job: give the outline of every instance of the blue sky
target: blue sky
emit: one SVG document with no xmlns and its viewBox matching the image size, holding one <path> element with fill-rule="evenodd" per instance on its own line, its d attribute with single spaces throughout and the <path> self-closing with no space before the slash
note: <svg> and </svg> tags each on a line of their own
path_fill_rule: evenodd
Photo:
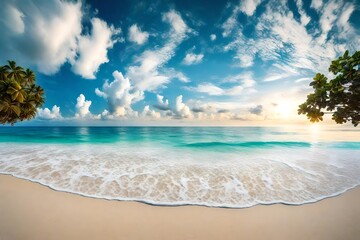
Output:
<svg viewBox="0 0 360 240">
<path fill-rule="evenodd" d="M 229 1 L 102 1 L 8 0 L 0 11 L 0 27 L 5 30 L 0 37 L 0 63 L 5 64 L 7 60 L 15 60 L 19 65 L 33 69 L 37 75 L 37 81 L 46 91 L 46 104 L 39 110 L 36 120 L 26 124 L 95 125 L 176 125 L 180 124 L 217 125 L 260 125 L 294 123 L 307 123 L 306 117 L 297 115 L 297 106 L 304 101 L 311 89 L 308 84 L 316 72 L 326 73 L 331 60 L 339 56 L 348 48 L 353 53 L 360 44 L 360 1 L 318 1 L 293 0 L 289 1 L 261 0 Z"/>
</svg>

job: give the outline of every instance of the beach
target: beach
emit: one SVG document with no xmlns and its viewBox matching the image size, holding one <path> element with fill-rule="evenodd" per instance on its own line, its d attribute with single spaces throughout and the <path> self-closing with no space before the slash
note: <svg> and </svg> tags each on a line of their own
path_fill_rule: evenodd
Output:
<svg viewBox="0 0 360 240">
<path fill-rule="evenodd" d="M 359 239 L 360 235 L 360 188 L 351 189 L 343 194 L 314 203 L 297 206 L 290 206 L 281 204 L 267 205 L 259 205 L 254 207 L 241 209 L 213 208 L 201 206 L 180 206 L 176 207 L 154 206 L 138 202 L 97 199 L 85 197 L 79 195 L 56 191 L 42 185 L 7 175 L 0 175 L 0 239 L 4 240 L 23 239 L 164 239 L 328 239 Z"/>
</svg>

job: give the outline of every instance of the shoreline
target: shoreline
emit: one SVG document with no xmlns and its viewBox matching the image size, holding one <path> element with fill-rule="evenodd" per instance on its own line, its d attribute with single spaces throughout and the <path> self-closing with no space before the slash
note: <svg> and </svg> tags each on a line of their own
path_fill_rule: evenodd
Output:
<svg viewBox="0 0 360 240">
<path fill-rule="evenodd" d="M 324 199 L 318 202 L 301 205 L 287 205 L 283 204 L 259 205 L 253 207 L 237 209 L 186 205 L 187 206 L 161 206 L 129 201 L 110 200 L 85 197 L 75 194 L 57 191 L 43 185 L 9 175 L 0 174 L 0 239 L 146 239 L 292 239 L 360 239 L 360 206 L 358 202 L 360 198 L 360 187 L 356 187 L 338 196 Z"/>
<path fill-rule="evenodd" d="M 37 184 L 53 191 L 75 195 L 86 198 L 102 200 L 120 202 L 134 202 L 138 203 L 152 206 L 157 207 L 155 206 L 162 207 L 180 207 L 184 206 L 197 207 L 216 208 L 225 209 L 245 209 L 260 206 L 285 205 L 283 206 L 301 206 L 309 204 L 314 204 L 322 201 L 328 199 L 337 197 L 347 192 L 357 188 L 360 188 L 360 184 L 357 184 L 349 188 L 339 192 L 337 192 L 328 196 L 323 197 L 309 201 L 301 203 L 293 203 L 281 201 L 268 203 L 260 202 L 253 205 L 240 207 L 218 206 L 214 206 L 203 204 L 180 203 L 174 204 L 153 203 L 150 201 L 135 199 L 122 199 L 101 197 L 93 196 L 75 192 L 65 190 L 57 189 L 51 186 L 38 181 L 22 177 L 17 176 L 9 173 L 1 173 L 0 171 L 0 176 L 9 176 L 18 179 L 30 182 L 34 184 Z"/>
</svg>

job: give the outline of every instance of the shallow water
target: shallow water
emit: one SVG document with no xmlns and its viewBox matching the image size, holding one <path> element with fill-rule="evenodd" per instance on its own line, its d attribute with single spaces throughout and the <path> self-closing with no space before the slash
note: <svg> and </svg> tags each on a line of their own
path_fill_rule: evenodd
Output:
<svg viewBox="0 0 360 240">
<path fill-rule="evenodd" d="M 336 195 L 360 184 L 360 132 L 352 129 L 344 131 L 335 129 L 321 130 L 294 128 L 269 128 L 247 127 L 232 128 L 182 127 L 45 127 L 41 128 L 31 127 L 1 127 L 0 132 L 0 172 L 35 181 L 57 190 L 70 192 L 92 197 L 123 200 L 135 200 L 160 205 L 178 205 L 189 204 L 237 208 L 248 207 L 258 204 L 286 203 L 291 204 L 303 204 Z"/>
</svg>

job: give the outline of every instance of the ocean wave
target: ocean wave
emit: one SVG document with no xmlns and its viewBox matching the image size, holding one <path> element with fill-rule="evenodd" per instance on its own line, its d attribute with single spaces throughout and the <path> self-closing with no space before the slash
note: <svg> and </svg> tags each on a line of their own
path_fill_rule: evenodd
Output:
<svg viewBox="0 0 360 240">
<path fill-rule="evenodd" d="M 247 142 L 199 142 L 184 144 L 180 146 L 194 148 L 204 148 L 223 147 L 233 147 L 254 148 L 261 148 L 282 147 L 311 147 L 312 144 L 308 142 L 303 142 L 283 141 L 251 141 Z"/>
<path fill-rule="evenodd" d="M 50 145 L 0 144 L 0 173 L 9 174 L 43 184 L 56 190 L 74 193 L 90 197 L 118 200 L 132 200 L 144 202 L 156 205 L 200 205 L 218 207 L 241 208 L 262 204 L 284 203 L 297 205 L 317 201 L 321 199 L 336 195 L 360 184 L 360 171 L 359 150 L 339 149 L 285 148 L 258 149 L 254 151 L 241 153 L 227 152 L 203 152 L 154 146 L 138 146 L 134 147 L 118 145 Z"/>
</svg>

